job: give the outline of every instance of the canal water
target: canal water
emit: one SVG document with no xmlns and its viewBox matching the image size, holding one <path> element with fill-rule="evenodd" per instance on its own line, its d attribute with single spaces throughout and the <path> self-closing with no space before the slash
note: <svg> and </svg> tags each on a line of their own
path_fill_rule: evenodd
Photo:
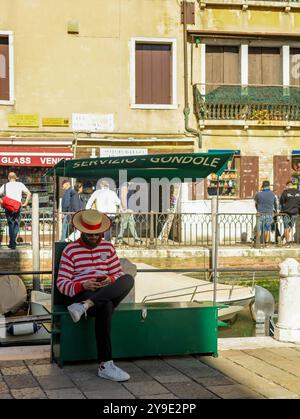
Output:
<svg viewBox="0 0 300 419">
<path fill-rule="evenodd" d="M 275 314 L 278 307 L 279 285 L 279 277 L 278 273 L 259 272 L 258 271 L 253 274 L 253 272 L 245 272 L 241 273 L 233 272 L 220 273 L 219 282 L 233 285 L 239 285 L 252 286 L 253 282 L 257 285 L 261 286 L 269 290 L 273 296 L 275 301 Z M 256 324 L 252 319 L 249 307 L 246 307 L 238 313 L 236 317 L 229 322 L 227 327 L 219 327 L 219 337 L 223 338 L 240 337 L 248 337 L 257 336 L 258 331 L 257 330 Z M 168 269 L 203 268 L 203 259 L 195 258 L 188 258 L 184 259 L 178 258 L 158 258 L 154 259 L 150 258 L 140 258 L 138 259 L 130 259 L 134 263 L 144 263 L 157 268 Z M 203 273 L 187 273 L 189 272 L 183 274 L 195 278 L 208 280 L 207 274 Z"/>
</svg>

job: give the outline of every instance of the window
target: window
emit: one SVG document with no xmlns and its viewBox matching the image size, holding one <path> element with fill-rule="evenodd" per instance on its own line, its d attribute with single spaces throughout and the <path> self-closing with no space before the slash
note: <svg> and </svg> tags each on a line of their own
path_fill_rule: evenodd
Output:
<svg viewBox="0 0 300 419">
<path fill-rule="evenodd" d="M 157 109 L 177 109 L 176 100 L 176 40 L 152 39 L 139 39 L 135 38 L 132 42 L 131 73 L 131 96 L 132 108 Z"/>
<path fill-rule="evenodd" d="M 12 60 L 12 34 L 0 33 L 0 104 L 12 104 L 13 98 L 13 78 L 12 71 L 13 65 Z"/>
<path fill-rule="evenodd" d="M 290 85 L 293 86 L 300 86 L 300 48 L 290 48 Z"/>
</svg>

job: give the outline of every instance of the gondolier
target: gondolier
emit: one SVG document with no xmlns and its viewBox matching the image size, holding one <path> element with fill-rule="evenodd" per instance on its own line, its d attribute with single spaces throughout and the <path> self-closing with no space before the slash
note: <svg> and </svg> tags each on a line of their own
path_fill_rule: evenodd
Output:
<svg viewBox="0 0 300 419">
<path fill-rule="evenodd" d="M 63 294 L 69 296 L 72 304 L 68 306 L 68 310 L 74 322 L 78 322 L 83 315 L 90 315 L 95 317 L 95 331 L 99 365 L 98 372 L 99 377 L 115 381 L 125 381 L 130 378 L 129 374 L 114 365 L 112 358 L 111 331 L 111 323 L 113 311 L 132 289 L 134 282 L 132 276 L 124 274 L 112 243 L 102 240 L 103 233 L 111 227 L 111 218 L 96 210 L 91 209 L 78 211 L 72 218 L 73 226 L 81 232 L 81 237 L 73 243 L 68 244 L 62 254 L 57 280 L 57 288 Z"/>
</svg>

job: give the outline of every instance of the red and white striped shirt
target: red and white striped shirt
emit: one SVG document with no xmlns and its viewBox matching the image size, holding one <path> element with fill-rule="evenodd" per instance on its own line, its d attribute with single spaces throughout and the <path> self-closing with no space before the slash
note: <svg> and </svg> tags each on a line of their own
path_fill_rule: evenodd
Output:
<svg viewBox="0 0 300 419">
<path fill-rule="evenodd" d="M 94 248 L 88 247 L 80 238 L 74 242 L 67 245 L 62 254 L 57 279 L 57 289 L 63 294 L 71 297 L 85 290 L 82 286 L 82 284 L 87 281 L 96 280 L 96 278 L 107 275 L 111 278 L 112 282 L 124 274 L 119 260 L 115 250 L 112 244 L 106 241 L 102 241 Z"/>
</svg>

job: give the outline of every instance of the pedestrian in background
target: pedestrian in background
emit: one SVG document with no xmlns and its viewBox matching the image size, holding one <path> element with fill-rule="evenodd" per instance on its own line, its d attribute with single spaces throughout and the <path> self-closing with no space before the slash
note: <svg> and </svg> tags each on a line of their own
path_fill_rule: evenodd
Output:
<svg viewBox="0 0 300 419">
<path fill-rule="evenodd" d="M 134 209 L 134 205 L 132 203 L 130 198 L 134 195 L 136 191 L 133 187 L 134 186 L 131 182 L 127 182 L 122 185 L 120 189 L 121 201 L 120 220 L 119 227 L 119 231 L 117 235 L 116 244 L 126 245 L 128 244 L 124 239 L 124 233 L 127 228 L 129 233 L 130 232 L 134 240 L 135 244 L 141 244 L 142 242 L 138 235 L 136 231 L 136 227 L 135 218 L 133 213 Z"/>
<path fill-rule="evenodd" d="M 274 214 L 278 210 L 277 205 L 277 201 L 276 197 L 274 193 L 270 188 L 270 183 L 268 180 L 264 180 L 262 184 L 262 190 L 256 194 L 254 199 L 255 201 L 255 205 L 256 209 L 259 214 L 259 221 L 261 236 L 261 242 L 265 244 L 269 242 L 270 232 Z"/>
<path fill-rule="evenodd" d="M 110 190 L 108 181 L 102 180 L 100 183 L 100 189 L 96 190 L 91 196 L 87 202 L 86 209 L 92 209 L 94 202 L 96 205 L 96 209 L 100 212 L 107 214 L 114 223 L 114 221 L 117 213 L 120 207 L 121 203 L 119 198 L 116 192 L 112 190 Z M 112 229 L 113 228 L 109 228 L 104 234 L 104 239 L 107 241 L 111 241 Z"/>
<path fill-rule="evenodd" d="M 70 202 L 70 213 L 74 213 L 80 210 L 85 209 L 85 201 L 83 198 L 83 183 L 81 182 L 76 182 L 72 191 L 71 189 Z"/>
<path fill-rule="evenodd" d="M 4 207 L 7 221 L 9 229 L 9 243 L 8 247 L 13 250 L 16 249 L 17 244 L 16 240 L 19 230 L 20 215 L 21 207 L 26 208 L 29 202 L 31 195 L 30 191 L 28 189 L 22 182 L 18 182 L 16 173 L 10 172 L 8 175 L 8 183 L 1 186 L 0 191 L 0 196 L 4 196 L 9 198 L 15 201 L 16 205 L 16 210 L 13 211 Z M 26 194 L 26 199 L 22 205 L 22 194 Z M 4 199 L 0 199 L 1 204 L 3 205 Z"/>
<path fill-rule="evenodd" d="M 284 234 L 285 244 L 289 247 L 292 240 L 291 234 L 294 226 L 296 219 L 299 214 L 300 204 L 300 191 L 294 188 L 292 181 L 288 181 L 286 184 L 286 188 L 283 192 L 280 198 L 281 211 L 285 214 L 283 216 L 284 230 Z"/>
<path fill-rule="evenodd" d="M 71 184 L 70 180 L 66 179 L 62 181 L 62 188 L 64 192 L 62 200 L 62 215 L 63 213 L 62 228 L 61 241 L 65 241 L 67 236 L 69 233 L 70 217 L 68 213 L 70 212 L 71 197 L 72 191 Z"/>
</svg>

